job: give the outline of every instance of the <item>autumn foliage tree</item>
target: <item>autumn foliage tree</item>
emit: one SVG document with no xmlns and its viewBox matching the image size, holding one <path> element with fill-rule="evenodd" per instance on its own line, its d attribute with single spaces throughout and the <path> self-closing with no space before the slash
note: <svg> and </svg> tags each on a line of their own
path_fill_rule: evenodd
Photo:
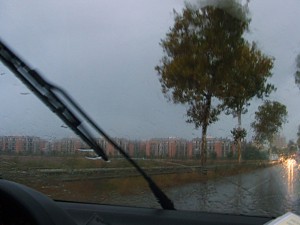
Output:
<svg viewBox="0 0 300 225">
<path fill-rule="evenodd" d="M 296 85 L 300 88 L 300 53 L 298 56 L 297 54 L 296 61 L 296 70 L 294 74 L 295 81 Z M 298 126 L 297 139 L 297 144 L 299 148 L 300 145 L 300 125 Z"/>
<path fill-rule="evenodd" d="M 259 143 L 263 144 L 268 143 L 270 146 L 270 151 L 271 149 L 272 142 L 275 134 L 278 133 L 279 129 L 282 128 L 283 124 L 287 122 L 287 117 L 288 113 L 285 105 L 282 104 L 276 101 L 265 101 L 263 105 L 259 106 L 258 110 L 255 114 L 255 121 L 250 125 L 253 129 L 255 134 L 254 139 Z"/>
<path fill-rule="evenodd" d="M 186 4 L 181 14 L 174 11 L 175 17 L 175 23 L 160 44 L 163 49 L 164 55 L 156 69 L 158 73 L 162 88 L 162 92 L 171 100 L 175 103 L 187 104 L 187 122 L 194 124 L 196 128 L 202 127 L 201 165 L 206 162 L 206 139 L 207 129 L 209 125 L 217 121 L 220 110 L 220 101 L 215 101 L 221 96 L 223 96 L 227 80 L 226 76 L 230 76 L 232 66 L 238 55 L 239 46 L 244 44 L 243 34 L 247 29 L 249 24 L 249 20 L 246 15 L 245 7 L 235 0 L 223 0 L 219 1 L 213 1 L 216 5 L 207 5 L 203 7 L 199 7 Z"/>
<path fill-rule="evenodd" d="M 246 42 L 240 46 L 238 55 L 235 59 L 231 68 L 230 76 L 225 77 L 228 79 L 226 84 L 224 93 L 220 97 L 222 100 L 227 114 L 232 114 L 238 121 L 237 127 L 232 132 L 237 145 L 238 159 L 239 163 L 241 160 L 241 141 L 246 135 L 246 130 L 242 128 L 242 114 L 246 113 L 251 100 L 255 97 L 260 98 L 266 97 L 276 88 L 271 84 L 267 83 L 267 79 L 271 77 L 272 75 L 271 71 L 273 67 L 273 58 L 266 56 L 257 48 L 255 43 L 250 44 Z"/>
</svg>

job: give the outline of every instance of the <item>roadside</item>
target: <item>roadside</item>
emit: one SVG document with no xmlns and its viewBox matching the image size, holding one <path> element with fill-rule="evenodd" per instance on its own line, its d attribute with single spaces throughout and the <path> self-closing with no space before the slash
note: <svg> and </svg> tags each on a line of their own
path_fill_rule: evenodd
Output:
<svg viewBox="0 0 300 225">
<path fill-rule="evenodd" d="M 7 157 L 1 157 L 1 168 L 2 178 L 19 182 L 34 188 L 46 194 L 54 199 L 68 200 L 84 202 L 95 202 L 99 203 L 110 204 L 112 199 L 120 195 L 137 195 L 149 192 L 149 188 L 146 183 L 132 167 L 124 159 L 115 159 L 110 163 L 106 163 L 100 160 L 94 161 L 80 158 L 54 157 Z M 184 184 L 204 182 L 213 179 L 243 173 L 248 173 L 255 170 L 275 165 L 278 162 L 262 161 L 246 161 L 239 164 L 235 161 L 224 160 L 214 161 L 210 161 L 207 166 L 203 167 L 199 166 L 199 161 L 195 160 L 148 160 L 140 159 L 138 162 L 143 168 L 163 190 Z"/>
<path fill-rule="evenodd" d="M 29 179 L 33 180 L 46 179 L 55 179 L 59 177 L 60 180 L 69 181 L 88 179 L 98 179 L 119 178 L 140 176 L 140 174 L 124 159 L 117 158 L 108 163 L 101 160 L 90 160 L 80 157 L 46 157 L 38 156 L 34 157 L 30 156 L 1 156 L 1 165 L 0 163 L 1 176 L 5 179 L 12 179 L 25 178 L 24 181 Z M 201 167 L 198 160 L 146 159 L 138 159 L 137 162 L 145 171 L 148 175 L 179 174 L 197 174 L 201 177 L 208 179 L 220 176 L 232 175 L 237 173 L 246 172 L 254 169 L 271 166 L 275 163 L 279 163 L 276 161 L 267 161 L 257 160 L 245 161 L 239 164 L 237 161 L 231 160 L 213 160 L 208 162 L 206 166 Z"/>
</svg>

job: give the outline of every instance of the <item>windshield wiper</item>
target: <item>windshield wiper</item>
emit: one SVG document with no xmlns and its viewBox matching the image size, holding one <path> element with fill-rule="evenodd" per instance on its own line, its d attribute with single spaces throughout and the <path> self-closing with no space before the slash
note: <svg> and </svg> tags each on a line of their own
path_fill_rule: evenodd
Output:
<svg viewBox="0 0 300 225">
<path fill-rule="evenodd" d="M 152 192 L 164 210 L 165 209 L 175 210 L 174 204 L 156 184 L 134 160 L 111 138 L 97 125 L 69 95 L 62 89 L 48 82 L 36 71 L 32 69 L 22 60 L 17 56 L 0 40 L 0 60 L 24 83 L 32 92 L 64 122 L 87 144 L 101 157 L 108 162 L 108 158 L 100 145 L 96 142 L 91 133 L 84 124 L 84 121 L 79 118 L 82 118 L 103 137 L 131 163 L 147 182 Z"/>
</svg>

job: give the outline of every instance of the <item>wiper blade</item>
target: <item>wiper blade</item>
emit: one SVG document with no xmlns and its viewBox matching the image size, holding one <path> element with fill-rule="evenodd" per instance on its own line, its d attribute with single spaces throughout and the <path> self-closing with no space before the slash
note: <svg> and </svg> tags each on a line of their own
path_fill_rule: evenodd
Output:
<svg viewBox="0 0 300 225">
<path fill-rule="evenodd" d="M 131 163 L 147 182 L 150 189 L 164 210 L 165 209 L 174 210 L 174 204 L 156 184 L 132 158 L 111 138 L 94 122 L 72 98 L 62 89 L 48 82 L 36 71 L 32 69 L 23 61 L 17 56 L 0 40 L 0 60 L 24 83 L 32 92 L 64 122 L 87 144 L 101 157 L 108 162 L 108 158 L 100 145 L 96 142 L 91 133 L 86 127 L 83 122 L 79 117 L 79 115 L 83 118 L 103 137 Z M 67 104 L 64 102 L 67 101 Z"/>
<path fill-rule="evenodd" d="M 62 94 L 62 96 L 69 100 L 70 105 L 74 107 L 84 118 L 89 118 L 86 114 L 71 98 L 67 93 L 60 88 L 48 82 L 36 71 L 32 69 L 3 44 L 3 43 L 0 39 L 0 59 L 32 92 L 45 104 L 64 122 L 87 144 L 100 156 L 107 162 L 108 159 L 102 148 L 97 143 L 91 134 L 84 125 L 80 119 L 79 120 L 74 111 L 64 103 L 62 99 L 54 91 Z"/>
</svg>

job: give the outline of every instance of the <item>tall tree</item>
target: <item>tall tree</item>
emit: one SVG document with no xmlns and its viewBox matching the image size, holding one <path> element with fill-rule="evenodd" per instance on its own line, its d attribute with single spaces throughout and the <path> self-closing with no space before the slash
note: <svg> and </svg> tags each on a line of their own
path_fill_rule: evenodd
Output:
<svg viewBox="0 0 300 225">
<path fill-rule="evenodd" d="M 299 149 L 300 146 L 300 125 L 298 125 L 297 139 L 297 145 Z"/>
<path fill-rule="evenodd" d="M 165 38 L 160 44 L 164 50 L 164 55 L 156 69 L 160 78 L 162 90 L 166 97 L 176 103 L 188 104 L 187 115 L 187 122 L 194 124 L 196 128 L 202 127 L 201 160 L 202 166 L 206 161 L 206 136 L 208 126 L 216 121 L 220 110 L 220 105 L 215 103 L 214 99 L 222 95 L 225 78 L 229 73 L 230 68 L 236 56 L 236 50 L 244 41 L 242 36 L 249 24 L 249 19 L 247 19 L 245 8 L 237 1 L 233 0 L 213 1 L 220 4 L 210 5 L 200 8 L 194 5 L 186 5 L 181 14 L 174 11 L 175 17 L 175 21 L 174 26 L 170 29 Z"/>
<path fill-rule="evenodd" d="M 288 153 L 289 156 L 295 154 L 297 151 L 297 145 L 293 140 L 289 140 L 287 147 Z"/>
<path fill-rule="evenodd" d="M 295 79 L 295 82 L 298 86 L 300 89 L 300 53 L 296 58 L 296 71 L 294 75 Z"/>
<path fill-rule="evenodd" d="M 295 79 L 295 82 L 296 84 L 299 88 L 300 90 L 300 53 L 298 56 L 297 54 L 296 61 L 296 71 L 294 75 Z M 298 126 L 297 139 L 297 145 L 299 149 L 300 146 L 300 125 Z"/>
<path fill-rule="evenodd" d="M 282 128 L 283 124 L 287 122 L 287 117 L 288 113 L 285 105 L 282 104 L 276 101 L 265 101 L 263 105 L 259 106 L 258 110 L 255 114 L 255 121 L 250 126 L 254 129 L 255 135 L 254 137 L 256 141 L 262 144 L 269 143 L 269 154 L 271 150 L 271 147 L 274 135 Z"/>
<path fill-rule="evenodd" d="M 239 56 L 234 62 L 230 76 L 226 77 L 228 78 L 225 94 L 226 95 L 220 96 L 222 98 L 227 114 L 232 114 L 238 121 L 237 127 L 232 132 L 237 145 L 239 163 L 241 160 L 241 141 L 246 135 L 246 130 L 242 128 L 242 114 L 246 113 L 251 100 L 255 97 L 262 98 L 269 95 L 275 88 L 272 84 L 267 83 L 267 79 L 272 76 L 271 71 L 273 67 L 273 59 L 265 55 L 257 48 L 255 43 L 250 44 L 246 42 L 242 46 L 241 44 L 239 51 L 240 51 Z"/>
</svg>

